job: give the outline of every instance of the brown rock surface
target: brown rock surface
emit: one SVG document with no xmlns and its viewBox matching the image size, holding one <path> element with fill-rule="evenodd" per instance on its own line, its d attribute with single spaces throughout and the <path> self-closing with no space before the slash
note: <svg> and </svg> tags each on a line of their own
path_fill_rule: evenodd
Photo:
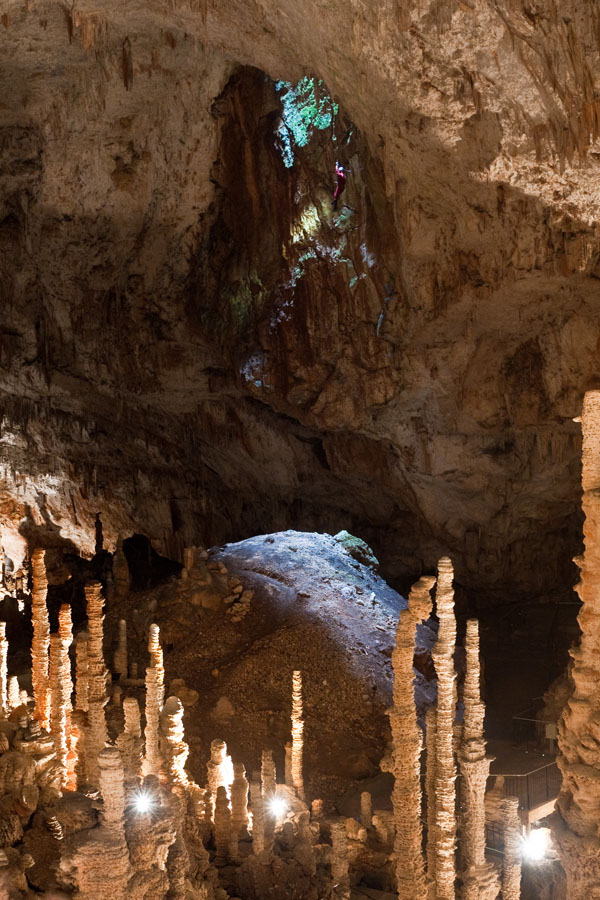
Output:
<svg viewBox="0 0 600 900">
<path fill-rule="evenodd" d="M 4 314 L 0 338 L 0 383 L 3 399 L 0 518 L 5 543 L 18 566 L 34 537 L 53 550 L 71 541 L 93 552 L 95 513 L 101 508 L 105 546 L 113 550 L 117 535 L 143 529 L 161 549 L 180 556 L 186 544 L 287 527 L 361 530 L 387 569 L 403 575 L 432 567 L 441 550 L 452 554 L 460 580 L 493 594 L 501 589 L 544 591 L 569 585 L 571 556 L 578 543 L 578 431 L 571 421 L 595 367 L 598 336 L 598 76 L 596 5 L 572 0 L 381 3 L 375 11 L 354 2 L 149 0 L 142 8 L 109 0 L 78 3 L 76 15 L 51 0 L 41 5 L 8 0 L 0 33 L 2 116 L 0 150 L 0 268 Z M 287 170 L 274 144 L 282 104 L 269 78 L 295 80 L 313 71 L 341 105 L 335 128 L 319 130 Z M 343 207 L 334 218 L 329 204 L 336 155 L 352 168 Z"/>
</svg>

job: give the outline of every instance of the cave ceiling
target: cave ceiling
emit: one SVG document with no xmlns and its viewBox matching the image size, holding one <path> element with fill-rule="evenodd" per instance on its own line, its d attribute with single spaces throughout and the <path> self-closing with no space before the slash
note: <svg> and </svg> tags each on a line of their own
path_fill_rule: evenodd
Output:
<svg viewBox="0 0 600 900">
<path fill-rule="evenodd" d="M 574 581 L 570 558 L 579 549 L 580 437 L 574 418 L 598 373 L 600 244 L 598 228 L 600 13 L 593 3 L 546 0 L 395 0 L 378 4 L 279 0 L 61 3 L 21 0 L 4 3 L 0 24 L 0 437 L 1 521 L 5 551 L 18 562 L 26 543 L 93 549 L 95 512 L 101 510 L 107 541 L 141 530 L 160 551 L 178 558 L 186 544 L 218 542 L 282 528 L 354 531 L 372 543 L 390 578 L 416 577 L 443 553 L 454 558 L 458 580 L 477 597 L 549 595 Z M 318 103 L 330 104 L 331 118 L 286 160 L 281 147 L 282 86 L 313 77 Z M 351 169 L 341 210 L 330 208 L 336 158 Z"/>
</svg>

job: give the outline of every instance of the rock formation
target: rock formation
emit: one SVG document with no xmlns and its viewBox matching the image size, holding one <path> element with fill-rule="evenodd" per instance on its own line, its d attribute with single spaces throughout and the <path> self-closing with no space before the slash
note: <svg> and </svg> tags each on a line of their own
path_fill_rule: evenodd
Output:
<svg viewBox="0 0 600 900">
<path fill-rule="evenodd" d="M 124 730 L 117 736 L 116 745 L 121 753 L 125 773 L 127 777 L 135 777 L 140 775 L 142 763 L 144 743 L 141 736 L 140 708 L 137 699 L 132 697 L 125 697 L 122 705 L 124 717 Z"/>
<path fill-rule="evenodd" d="M 103 652 L 103 609 L 104 601 L 99 583 L 93 583 L 85 587 L 88 623 L 87 660 L 88 703 L 87 719 L 88 723 L 83 741 L 85 774 L 88 782 L 92 785 L 99 786 L 100 773 L 98 759 L 101 750 L 106 746 L 108 738 L 105 713 L 105 706 L 108 699 L 106 691 L 107 675 Z"/>
<path fill-rule="evenodd" d="M 455 790 L 456 770 L 453 745 L 453 729 L 455 714 L 455 677 L 453 656 L 455 651 L 456 627 L 454 612 L 453 569 L 449 558 L 442 558 L 438 565 L 436 596 L 436 611 L 439 621 L 438 639 L 433 652 L 433 658 L 438 681 L 438 700 L 437 704 L 435 756 L 436 760 L 435 783 L 435 815 L 434 828 L 428 839 L 434 843 L 434 865 L 433 878 L 436 890 L 436 900 L 454 900 L 455 890 L 456 795 Z"/>
<path fill-rule="evenodd" d="M 231 838 L 231 814 L 226 789 L 224 785 L 219 785 L 216 794 L 214 818 L 214 828 L 216 851 L 216 857 L 219 862 L 223 862 L 228 859 L 230 850 Z"/>
<path fill-rule="evenodd" d="M 502 876 L 502 900 L 520 900 L 521 896 L 522 828 L 518 812 L 519 804 L 517 798 L 508 798 L 503 801 L 503 826 L 504 850 Z"/>
<path fill-rule="evenodd" d="M 464 721 L 459 752 L 459 762 L 462 779 L 462 794 L 464 807 L 461 825 L 461 858 L 463 870 L 462 880 L 463 884 L 462 897 L 466 900 L 496 900 L 499 888 L 497 874 L 492 865 L 487 863 L 485 854 L 486 838 L 485 795 L 490 766 L 492 759 L 486 755 L 486 745 L 484 737 L 484 726 L 485 708 L 481 700 L 480 687 L 479 622 L 470 618 L 467 622 L 465 643 L 466 655 L 466 670 L 463 693 L 464 709 Z"/>
<path fill-rule="evenodd" d="M 120 619 L 118 625 L 118 643 L 114 655 L 113 667 L 115 674 L 126 678 L 128 674 L 127 636 L 127 624 L 125 619 Z"/>
<path fill-rule="evenodd" d="M 291 771 L 292 783 L 300 799 L 304 801 L 303 764 L 303 736 L 304 728 L 302 690 L 302 675 L 300 671 L 294 670 L 292 686 L 292 703 L 291 726 L 292 741 L 291 760 Z"/>
<path fill-rule="evenodd" d="M 78 632 L 76 643 L 76 673 L 75 688 L 76 692 L 75 707 L 87 713 L 88 707 L 88 644 L 89 636 L 87 632 Z"/>
<path fill-rule="evenodd" d="M 344 822 L 335 821 L 331 823 L 331 841 L 332 845 L 331 858 L 332 896 L 340 900 L 349 900 L 350 896 L 349 862 L 348 857 L 348 843 L 346 831 L 346 826 Z"/>
<path fill-rule="evenodd" d="M 416 628 L 418 623 L 429 616 L 431 609 L 430 591 L 435 583 L 434 577 L 424 577 L 410 591 L 408 606 L 400 614 L 392 660 L 394 671 L 393 706 L 389 713 L 393 744 L 392 770 L 394 777 L 392 800 L 394 811 L 396 835 L 394 850 L 396 862 L 396 879 L 399 900 L 412 900 L 416 897 L 425 897 L 425 871 L 422 853 L 423 832 L 421 821 L 421 766 L 422 734 L 417 722 L 414 697 L 414 675 L 413 664 Z M 368 825 L 371 825 L 371 816 L 367 815 Z"/>
<path fill-rule="evenodd" d="M 148 775 L 159 775 L 162 760 L 159 745 L 159 723 L 164 700 L 164 674 L 163 659 L 158 626 L 154 624 L 150 626 L 148 645 L 148 651 L 150 655 L 150 665 L 146 668 L 145 744 L 144 773 Z"/>
<path fill-rule="evenodd" d="M 189 753 L 189 748 L 184 739 L 183 717 L 184 711 L 181 701 L 176 697 L 169 697 L 165 703 L 161 713 L 162 753 L 169 783 L 173 785 L 187 785 L 188 779 L 185 766 Z"/>
<path fill-rule="evenodd" d="M 581 634 L 580 644 L 572 649 L 570 673 L 573 687 L 571 696 L 564 708 L 558 731 L 559 756 L 557 761 L 563 775 L 563 782 L 558 801 L 558 813 L 555 817 L 554 831 L 567 881 L 567 900 L 582 900 L 600 895 L 600 836 L 597 832 L 600 815 L 600 707 L 597 685 L 600 678 L 600 613 L 597 596 L 600 579 L 600 392 L 595 390 L 585 393 L 581 418 L 583 443 L 582 452 L 582 474 L 584 525 L 584 555 L 576 560 L 581 574 L 576 590 L 582 603 L 578 618 Z"/>
<path fill-rule="evenodd" d="M 0 622 L 0 715 L 6 715 L 9 709 L 8 688 L 8 642 L 6 636 L 6 622 Z"/>
<path fill-rule="evenodd" d="M 248 792 L 249 788 L 245 773 L 245 768 L 242 762 L 233 762 L 233 769 L 234 776 L 231 788 L 231 840 L 230 851 L 232 859 L 238 859 L 238 845 L 240 836 L 248 826 Z"/>
<path fill-rule="evenodd" d="M 45 564 L 45 552 L 41 549 L 35 549 L 32 554 L 32 612 L 33 636 L 31 652 L 32 656 L 32 684 L 36 715 L 42 728 L 47 730 L 49 726 L 50 708 L 49 663 L 50 629 L 46 602 L 47 588 L 47 582 Z"/>
</svg>

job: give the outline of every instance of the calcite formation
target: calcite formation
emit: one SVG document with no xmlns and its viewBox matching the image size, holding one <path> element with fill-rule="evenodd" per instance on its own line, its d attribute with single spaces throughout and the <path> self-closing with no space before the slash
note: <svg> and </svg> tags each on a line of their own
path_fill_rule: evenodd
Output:
<svg viewBox="0 0 600 900">
<path fill-rule="evenodd" d="M 437 704 L 435 753 L 436 765 L 434 785 L 435 795 L 435 808 L 434 827 L 428 838 L 435 843 L 433 879 L 436 891 L 436 900 L 454 900 L 455 892 L 456 796 L 455 788 L 456 770 L 453 743 L 453 728 L 455 716 L 455 675 L 453 658 L 456 639 L 456 623 L 454 611 L 453 571 L 450 559 L 442 558 L 438 565 L 436 596 L 436 611 L 439 621 L 438 639 L 433 652 L 433 656 L 438 682 L 438 700 Z"/>
<path fill-rule="evenodd" d="M 408 607 L 400 613 L 395 646 L 392 656 L 394 673 L 393 706 L 389 713 L 393 744 L 392 770 L 394 777 L 392 800 L 394 811 L 396 835 L 394 850 L 396 862 L 396 881 L 399 900 L 414 900 L 415 896 L 425 896 L 426 887 L 424 862 L 421 850 L 423 838 L 421 819 L 421 772 L 420 759 L 422 747 L 422 734 L 417 722 L 414 698 L 414 673 L 413 664 L 416 628 L 418 623 L 427 618 L 431 611 L 431 591 L 435 583 L 435 578 L 424 577 L 414 586 L 409 595 Z M 371 826 L 371 814 L 366 813 L 363 824 Z"/>
<path fill-rule="evenodd" d="M 485 805 L 486 786 L 492 759 L 486 755 L 486 745 L 484 737 L 484 725 L 485 709 L 480 692 L 479 627 L 478 620 L 468 619 L 466 627 L 465 647 L 466 653 L 466 670 L 463 693 L 464 711 L 464 720 L 458 757 L 462 779 L 463 812 L 461 845 L 462 875 L 463 886 L 462 897 L 466 900 L 496 900 L 499 888 L 497 873 L 492 865 L 486 862 Z"/>
<path fill-rule="evenodd" d="M 248 827 L 249 822 L 248 815 L 248 794 L 249 788 L 243 763 L 239 762 L 233 762 L 233 781 L 231 787 L 231 838 L 230 851 L 232 859 L 237 859 L 239 850 L 239 840 L 241 835 Z"/>
<path fill-rule="evenodd" d="M 8 686 L 8 642 L 6 636 L 6 622 L 0 622 L 0 715 L 6 715 L 9 709 Z"/>
<path fill-rule="evenodd" d="M 32 656 L 32 683 L 36 714 L 42 728 L 48 729 L 50 722 L 49 650 L 50 638 L 50 630 L 46 598 L 48 586 L 44 561 L 45 557 L 45 550 L 37 549 L 32 552 L 32 613 L 33 635 L 31 652 Z"/>
<path fill-rule="evenodd" d="M 303 764 L 303 736 L 304 730 L 302 688 L 302 672 L 294 669 L 292 683 L 292 703 L 291 726 L 292 741 L 291 758 L 291 775 L 292 783 L 300 799 L 304 801 Z"/>
<path fill-rule="evenodd" d="M 161 758 L 159 750 L 159 722 L 164 700 L 164 671 L 162 650 L 160 644 L 159 627 L 153 623 L 150 627 L 148 643 L 148 651 L 150 655 L 150 663 L 146 670 L 145 745 L 144 774 L 153 775 L 159 775 L 161 764 Z"/>
<path fill-rule="evenodd" d="M 522 836 L 522 827 L 519 815 L 519 801 L 515 798 L 506 798 L 502 803 L 502 816 L 504 843 L 504 851 L 501 886 L 502 892 L 502 900 L 520 900 L 521 896 Z"/>
<path fill-rule="evenodd" d="M 128 674 L 127 636 L 127 621 L 121 618 L 118 625 L 118 643 L 114 654 L 113 667 L 115 674 L 126 678 Z"/>
<path fill-rule="evenodd" d="M 106 688 L 107 676 L 103 651 L 103 612 L 104 600 L 100 584 L 95 582 L 85 587 L 89 636 L 87 644 L 87 686 L 88 700 L 87 723 L 84 740 L 84 764 L 86 779 L 92 785 L 99 786 L 100 773 L 98 759 L 101 750 L 106 746 L 108 738 L 105 711 L 105 706 L 108 700 Z"/>
<path fill-rule="evenodd" d="M 571 650 L 570 675 L 573 689 L 564 709 L 558 730 L 559 755 L 557 761 L 563 776 L 554 831 L 567 881 L 567 900 L 586 900 L 600 896 L 600 838 L 598 827 L 600 816 L 600 705 L 598 694 L 598 683 L 600 679 L 600 609 L 598 601 L 600 582 L 600 391 L 595 390 L 585 393 L 581 418 L 583 444 L 582 451 L 582 474 L 584 525 L 584 555 L 576 561 L 580 569 L 580 580 L 576 588 L 581 604 L 578 620 L 581 631 L 581 642 Z"/>
<path fill-rule="evenodd" d="M 76 685 L 75 706 L 84 712 L 88 712 L 88 643 L 89 637 L 88 633 L 83 631 L 78 634 L 76 642 Z"/>
</svg>

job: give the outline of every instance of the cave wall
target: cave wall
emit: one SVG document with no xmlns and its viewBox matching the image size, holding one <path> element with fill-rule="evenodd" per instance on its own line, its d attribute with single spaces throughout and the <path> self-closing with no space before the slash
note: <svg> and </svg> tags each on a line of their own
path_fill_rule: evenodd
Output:
<svg viewBox="0 0 600 900">
<path fill-rule="evenodd" d="M 454 556 L 458 578 L 477 598 L 542 594 L 569 588 L 579 531 L 579 412 L 583 392 L 596 377 L 598 348 L 598 55 L 600 20 L 595 8 L 572 2 L 384 2 L 374 11 L 361 2 L 148 2 L 141 10 L 110 1 L 75 4 L 8 2 L 0 27 L 2 110 L 0 121 L 1 458 L 3 539 L 16 557 L 27 542 L 73 539 L 87 553 L 93 548 L 93 513 L 101 508 L 109 546 L 119 533 L 148 533 L 158 550 L 178 556 L 184 543 L 217 541 L 285 527 L 354 530 L 372 542 L 390 576 L 414 576 L 444 552 Z M 319 130 L 286 169 L 273 137 L 281 101 L 272 79 L 296 80 L 306 74 L 319 76 L 340 106 L 335 134 Z M 333 165 L 339 155 L 351 166 L 345 213 L 335 219 L 329 205 Z"/>
</svg>

